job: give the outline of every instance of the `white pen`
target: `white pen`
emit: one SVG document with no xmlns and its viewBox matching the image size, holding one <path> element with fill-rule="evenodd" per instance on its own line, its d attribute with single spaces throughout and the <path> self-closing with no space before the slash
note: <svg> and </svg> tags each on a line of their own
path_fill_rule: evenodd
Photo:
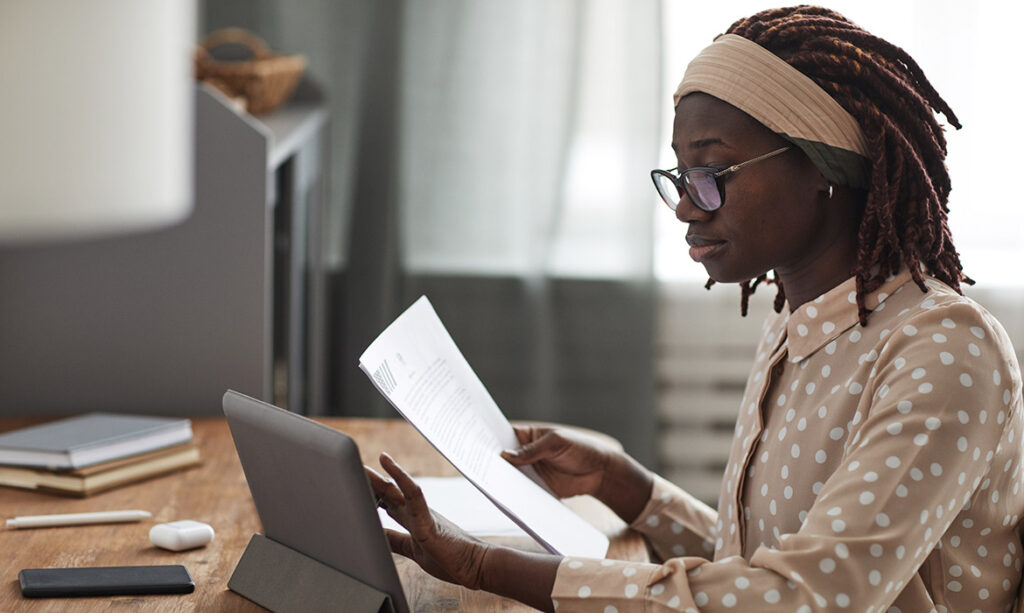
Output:
<svg viewBox="0 0 1024 613">
<path fill-rule="evenodd" d="M 62 514 L 17 517 L 6 520 L 6 527 L 11 528 L 24 528 L 47 527 L 128 522 L 135 522 L 152 516 L 150 512 L 142 510 L 119 510 L 114 511 Z"/>
</svg>

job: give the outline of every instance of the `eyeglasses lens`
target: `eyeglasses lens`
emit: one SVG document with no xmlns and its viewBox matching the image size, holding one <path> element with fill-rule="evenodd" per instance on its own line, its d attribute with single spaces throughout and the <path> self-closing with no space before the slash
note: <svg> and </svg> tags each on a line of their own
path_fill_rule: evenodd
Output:
<svg viewBox="0 0 1024 613">
<path fill-rule="evenodd" d="M 665 202 L 672 210 L 676 209 L 681 198 L 681 193 L 676 184 L 671 178 L 663 174 L 654 174 L 655 185 L 660 195 Z"/>
<path fill-rule="evenodd" d="M 687 192 L 694 204 L 703 210 L 714 211 L 721 207 L 721 195 L 715 178 L 712 174 L 705 171 L 697 171 L 684 174 L 682 179 Z"/>
</svg>

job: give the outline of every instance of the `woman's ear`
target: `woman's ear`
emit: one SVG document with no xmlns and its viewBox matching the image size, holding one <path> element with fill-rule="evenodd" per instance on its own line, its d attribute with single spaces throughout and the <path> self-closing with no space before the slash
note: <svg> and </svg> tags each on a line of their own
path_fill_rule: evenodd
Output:
<svg viewBox="0 0 1024 613">
<path fill-rule="evenodd" d="M 835 193 L 835 186 L 831 182 L 826 180 L 822 177 L 819 178 L 823 179 L 818 183 L 817 190 L 819 197 L 823 195 L 826 200 L 832 200 Z"/>
</svg>

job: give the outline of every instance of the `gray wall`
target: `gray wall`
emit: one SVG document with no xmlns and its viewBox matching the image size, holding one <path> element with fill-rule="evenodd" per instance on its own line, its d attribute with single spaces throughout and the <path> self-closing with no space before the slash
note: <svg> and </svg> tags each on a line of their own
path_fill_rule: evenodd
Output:
<svg viewBox="0 0 1024 613">
<path fill-rule="evenodd" d="M 95 410 L 171 414 L 220 414 L 220 397 L 228 386 L 258 397 L 267 389 L 269 313 L 268 307 L 269 217 L 266 188 L 267 142 L 238 116 L 202 93 L 198 98 L 195 181 L 197 197 L 192 215 L 179 225 L 157 231 L 103 239 L 0 249 L 0 415 L 58 414 Z"/>
</svg>

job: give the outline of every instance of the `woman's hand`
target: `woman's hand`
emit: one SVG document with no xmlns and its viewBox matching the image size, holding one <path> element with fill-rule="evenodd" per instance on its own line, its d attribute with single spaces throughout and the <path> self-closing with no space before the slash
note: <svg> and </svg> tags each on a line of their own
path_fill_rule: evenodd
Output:
<svg viewBox="0 0 1024 613">
<path fill-rule="evenodd" d="M 559 498 L 588 494 L 602 501 L 628 523 L 635 519 L 647 503 L 653 484 L 653 477 L 644 467 L 626 454 L 591 437 L 565 429 L 554 429 L 547 427 L 517 427 L 513 428 L 522 446 L 519 450 L 502 451 L 502 456 L 515 466 L 532 466 Z"/>
<path fill-rule="evenodd" d="M 390 530 L 385 530 L 392 551 L 413 560 L 428 573 L 444 581 L 459 584 L 471 589 L 480 589 L 484 558 L 489 548 L 487 544 L 473 538 L 443 517 L 430 510 L 420 488 L 408 474 L 387 454 L 383 453 L 380 458 L 381 466 L 395 481 L 388 480 L 371 468 L 364 467 L 378 502 L 391 517 L 405 528 L 410 534 L 403 534 Z"/>
<path fill-rule="evenodd" d="M 561 498 L 587 494 L 594 495 L 598 492 L 608 466 L 617 450 L 602 445 L 597 441 L 566 429 L 554 429 L 547 427 L 515 426 L 514 431 L 522 446 L 517 450 L 502 451 L 502 456 L 514 466 L 533 466 L 555 494 Z"/>
</svg>

